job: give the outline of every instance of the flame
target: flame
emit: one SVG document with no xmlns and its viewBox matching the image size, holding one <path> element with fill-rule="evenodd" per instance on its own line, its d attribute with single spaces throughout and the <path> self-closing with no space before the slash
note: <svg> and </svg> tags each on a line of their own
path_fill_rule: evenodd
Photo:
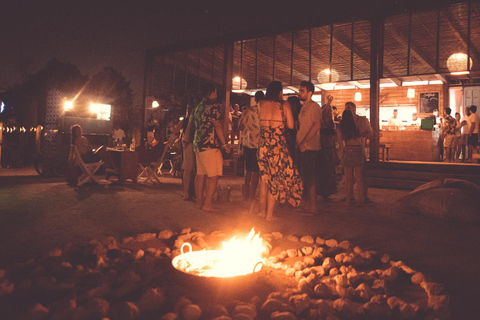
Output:
<svg viewBox="0 0 480 320">
<path fill-rule="evenodd" d="M 260 236 L 260 233 L 256 234 L 253 227 L 248 236 L 240 240 L 235 236 L 227 242 L 222 242 L 223 249 L 217 250 L 206 250 L 194 252 L 183 253 L 172 262 L 176 268 L 188 273 L 200 276 L 209 277 L 230 277 L 249 274 L 259 271 L 263 265 L 263 258 L 266 248 L 263 244 L 263 240 Z"/>
</svg>

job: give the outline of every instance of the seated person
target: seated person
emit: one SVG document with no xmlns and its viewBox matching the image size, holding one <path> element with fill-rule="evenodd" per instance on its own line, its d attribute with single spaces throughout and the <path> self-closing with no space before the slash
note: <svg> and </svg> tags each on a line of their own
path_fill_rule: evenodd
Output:
<svg viewBox="0 0 480 320">
<path fill-rule="evenodd" d="M 118 143 L 123 144 L 124 140 L 126 136 L 124 130 L 120 128 L 120 125 L 116 123 L 112 132 L 112 139 L 114 147 Z"/>
<path fill-rule="evenodd" d="M 156 135 L 155 130 L 152 132 L 147 132 L 147 140 L 144 146 L 142 145 L 137 147 L 139 163 L 144 165 L 148 165 L 152 162 L 156 162 L 161 156 L 166 145 L 158 139 L 158 135 Z"/>
<path fill-rule="evenodd" d="M 94 150 L 90 142 L 86 137 L 82 135 L 82 129 L 80 125 L 73 125 L 71 129 L 71 148 L 69 158 L 69 160 L 74 159 L 74 154 L 73 147 L 76 146 L 81 156 L 82 160 L 86 163 L 91 163 L 98 162 L 102 160 L 109 166 L 112 168 L 115 168 L 114 162 L 109 154 L 106 150 L 104 146 L 99 147 L 98 149 Z"/>
</svg>

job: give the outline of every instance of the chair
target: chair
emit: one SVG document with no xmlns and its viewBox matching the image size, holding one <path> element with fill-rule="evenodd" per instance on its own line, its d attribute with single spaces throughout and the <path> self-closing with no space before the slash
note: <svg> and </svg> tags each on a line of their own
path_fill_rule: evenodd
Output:
<svg viewBox="0 0 480 320">
<path fill-rule="evenodd" d="M 79 166 L 83 173 L 78 179 L 77 186 L 81 186 L 86 183 L 90 182 L 94 182 L 98 184 L 104 184 L 101 180 L 95 177 L 95 174 L 100 168 L 104 163 L 103 161 L 92 163 L 85 163 L 82 158 L 77 146 L 73 146 L 75 159 L 76 164 Z"/>
<path fill-rule="evenodd" d="M 161 169 L 163 166 L 167 152 L 168 152 L 171 146 L 170 143 L 166 142 L 164 149 L 161 155 L 158 160 L 149 164 L 144 166 L 142 163 L 138 163 L 142 171 L 137 178 L 137 182 L 145 183 L 149 181 L 156 183 L 161 184 L 158 174 L 159 171 L 161 176 Z"/>
</svg>

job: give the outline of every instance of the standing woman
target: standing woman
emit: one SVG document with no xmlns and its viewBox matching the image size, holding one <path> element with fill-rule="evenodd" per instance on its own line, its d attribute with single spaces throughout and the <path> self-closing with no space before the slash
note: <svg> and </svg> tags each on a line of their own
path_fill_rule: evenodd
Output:
<svg viewBox="0 0 480 320">
<path fill-rule="evenodd" d="M 345 176 L 346 202 L 354 202 L 355 200 L 353 195 L 354 183 L 354 175 L 358 185 L 359 201 L 364 203 L 366 200 L 366 187 L 362 188 L 361 186 L 365 185 L 365 177 L 363 172 L 363 168 L 365 161 L 365 152 L 364 139 L 362 139 L 359 129 L 358 129 L 354 119 L 353 114 L 350 110 L 345 110 L 342 115 L 342 119 L 339 126 L 338 135 L 340 153 L 342 156 L 342 163 L 344 168 Z"/>
<path fill-rule="evenodd" d="M 283 90 L 281 82 L 275 81 L 269 84 L 266 92 L 265 99 L 259 102 L 260 130 L 260 139 L 258 153 L 258 160 L 261 181 L 260 186 L 260 201 L 261 211 L 267 220 L 273 220 L 273 212 L 276 201 L 283 203 L 287 202 L 296 207 L 300 205 L 303 189 L 303 185 L 297 170 L 294 167 L 292 158 L 288 151 L 286 139 L 284 133 L 286 128 L 293 129 L 294 123 L 291 107 L 288 102 L 283 101 Z"/>
</svg>

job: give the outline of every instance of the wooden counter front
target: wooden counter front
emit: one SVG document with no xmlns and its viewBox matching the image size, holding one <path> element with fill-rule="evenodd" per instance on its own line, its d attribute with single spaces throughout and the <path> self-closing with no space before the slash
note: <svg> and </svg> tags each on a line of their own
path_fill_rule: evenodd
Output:
<svg viewBox="0 0 480 320">
<path fill-rule="evenodd" d="M 440 150 L 439 131 L 415 130 L 402 130 L 398 131 L 380 131 L 380 143 L 390 145 L 389 158 L 391 160 L 424 161 L 439 161 L 440 157 Z"/>
</svg>

